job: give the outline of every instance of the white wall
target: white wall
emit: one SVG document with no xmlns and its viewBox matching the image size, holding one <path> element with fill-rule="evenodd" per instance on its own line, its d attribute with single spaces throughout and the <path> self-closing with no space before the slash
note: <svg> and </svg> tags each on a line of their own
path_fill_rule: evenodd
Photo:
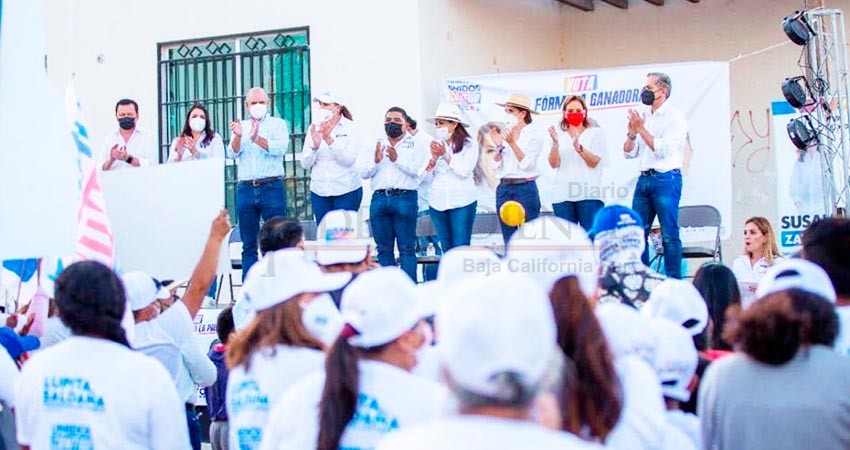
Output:
<svg viewBox="0 0 850 450">
<path fill-rule="evenodd" d="M 219 0 L 150 0 L 140 1 L 118 0 L 42 0 L 46 6 L 48 37 L 49 76 L 62 89 L 75 73 L 78 92 L 86 112 L 92 137 L 97 144 L 105 134 L 115 129 L 114 104 L 119 98 L 128 97 L 139 101 L 141 125 L 152 130 L 157 130 L 157 43 L 308 26 L 311 46 L 311 84 L 314 94 L 332 86 L 346 97 L 356 121 L 365 129 L 380 129 L 386 107 L 398 104 L 419 112 L 421 99 L 420 59 L 417 46 L 411 45 L 418 37 L 418 0 L 274 0 L 243 0 L 238 2 Z M 97 56 L 103 54 L 103 63 L 97 63 Z"/>
</svg>

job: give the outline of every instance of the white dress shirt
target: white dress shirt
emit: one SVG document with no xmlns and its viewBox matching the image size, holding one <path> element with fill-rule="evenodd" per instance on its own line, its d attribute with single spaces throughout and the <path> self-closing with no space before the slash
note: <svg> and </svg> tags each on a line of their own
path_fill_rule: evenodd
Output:
<svg viewBox="0 0 850 450">
<path fill-rule="evenodd" d="M 625 152 L 626 158 L 638 158 L 641 172 L 651 169 L 661 172 L 665 172 L 676 169 L 681 169 L 687 143 L 688 125 L 685 116 L 666 101 L 654 113 L 650 112 L 646 117 L 644 126 L 654 139 L 654 151 L 649 147 L 638 133 L 634 149 L 630 152 Z"/>
<path fill-rule="evenodd" d="M 739 285 L 742 304 L 745 309 L 755 302 L 756 298 L 755 292 L 757 285 L 771 266 L 784 259 L 780 256 L 775 256 L 773 264 L 771 264 L 763 257 L 753 264 L 750 263 L 750 257 L 745 253 L 735 259 L 732 266 L 732 271 Z"/>
<path fill-rule="evenodd" d="M 362 187 L 362 182 L 357 170 L 356 164 L 359 153 L 359 140 L 353 122 L 343 117 L 331 132 L 333 144 L 329 146 L 323 138 L 315 149 L 313 140 L 308 132 L 304 139 L 301 163 L 304 169 L 311 171 L 310 189 L 314 194 L 325 197 L 344 195 Z"/>
<path fill-rule="evenodd" d="M 528 178 L 537 178 L 540 174 L 537 164 L 537 160 L 543 148 L 544 140 L 538 130 L 530 125 L 526 125 L 520 132 L 520 137 L 516 140 L 516 144 L 524 154 L 523 160 L 518 160 L 511 146 L 504 140 L 503 147 L 501 151 L 502 159 L 498 162 L 494 160 L 491 163 L 497 177 L 501 179 L 506 178 L 513 178 L 517 179 Z"/>
<path fill-rule="evenodd" d="M 608 158 L 606 139 L 604 132 L 598 127 L 587 128 L 578 137 L 580 145 L 586 150 L 601 158 L 598 164 L 595 168 L 590 168 L 580 154 L 575 150 L 572 137 L 566 132 L 556 126 L 559 140 L 560 165 L 556 171 L 551 198 L 553 203 L 560 203 L 566 201 L 578 201 L 594 199 L 605 201 L 602 186 L 602 177 L 603 167 L 607 164 Z"/>
<path fill-rule="evenodd" d="M 467 206 L 476 201 L 477 197 L 473 176 L 473 172 L 478 162 L 479 156 L 478 150 L 471 140 L 467 140 L 459 153 L 453 153 L 451 142 L 446 142 L 446 154 L 439 158 L 434 168 L 425 174 L 430 186 L 428 197 L 430 207 L 438 211 L 443 211 Z M 426 158 L 425 165 L 429 162 L 431 158 Z M 450 163 L 445 161 L 450 155 Z"/>
<path fill-rule="evenodd" d="M 190 161 L 200 160 L 214 158 L 224 158 L 225 151 L 222 138 L 218 133 L 214 133 L 213 137 L 208 144 L 203 144 L 207 134 L 203 131 L 200 136 L 199 140 L 196 144 L 197 156 L 191 154 L 188 148 L 185 148 L 182 159 L 179 161 L 177 160 L 178 154 L 176 147 L 179 137 L 173 140 L 170 149 L 169 156 L 167 162 L 170 163 Z"/>
<path fill-rule="evenodd" d="M 391 161 L 386 150 L 390 147 L 390 141 L 384 137 L 380 140 L 384 148 L 384 156 L 379 164 L 375 164 L 375 147 L 368 146 L 364 147 L 358 170 L 363 179 L 371 179 L 371 187 L 373 191 L 384 189 L 395 189 L 416 190 L 421 182 L 420 170 L 430 156 L 430 151 L 427 143 L 409 134 L 405 134 L 395 145 L 397 156 L 396 162 Z"/>
<path fill-rule="evenodd" d="M 101 162 L 100 167 L 102 171 L 102 164 L 109 160 L 112 147 L 116 145 L 120 147 L 125 146 L 128 154 L 139 160 L 140 167 L 159 164 L 159 153 L 156 135 L 142 128 L 136 127 L 131 135 L 129 140 L 125 142 L 118 129 L 106 136 L 102 144 Z M 134 165 L 116 159 L 108 170 L 120 170 L 134 167 Z"/>
<path fill-rule="evenodd" d="M 176 382 L 179 396 L 183 402 L 191 402 L 196 391 L 195 385 L 210 386 L 215 382 L 217 377 L 216 367 L 208 357 L 206 351 L 196 339 L 194 333 L 194 323 L 183 301 L 178 301 L 154 319 L 136 324 L 133 347 L 138 349 L 152 345 L 172 343 L 180 349 L 183 363 L 180 368 Z"/>
<path fill-rule="evenodd" d="M 259 122 L 257 135 L 267 140 L 268 150 L 250 140 L 250 135 L 253 124 L 253 119 L 241 120 L 242 133 L 239 152 L 235 152 L 232 146 L 233 141 L 232 137 L 226 151 L 227 157 L 236 160 L 238 165 L 238 181 L 244 181 L 284 176 L 284 156 L 289 146 L 290 136 L 287 124 L 285 120 L 266 114 Z"/>
</svg>

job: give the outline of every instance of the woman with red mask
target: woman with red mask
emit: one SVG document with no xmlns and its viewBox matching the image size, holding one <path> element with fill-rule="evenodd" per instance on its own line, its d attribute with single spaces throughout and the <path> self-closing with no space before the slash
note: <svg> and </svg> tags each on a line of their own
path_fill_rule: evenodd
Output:
<svg viewBox="0 0 850 450">
<path fill-rule="evenodd" d="M 598 126 L 592 126 L 587 114 L 588 110 L 584 98 L 580 96 L 570 96 L 562 105 L 563 116 L 558 126 L 549 128 L 552 145 L 548 157 L 549 165 L 557 171 L 552 194 L 553 209 L 556 216 L 577 224 L 589 230 L 592 226 L 596 212 L 604 206 L 603 200 L 607 191 L 614 191 L 613 187 L 604 190 L 602 184 L 602 162 L 607 158 L 606 139 L 603 131 Z M 609 192 L 612 197 L 616 192 Z"/>
</svg>

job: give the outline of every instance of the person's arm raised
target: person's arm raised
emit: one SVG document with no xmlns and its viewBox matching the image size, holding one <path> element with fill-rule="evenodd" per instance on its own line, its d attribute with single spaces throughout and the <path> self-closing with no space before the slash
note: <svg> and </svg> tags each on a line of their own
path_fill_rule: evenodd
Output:
<svg viewBox="0 0 850 450">
<path fill-rule="evenodd" d="M 213 220 L 207 242 L 201 257 L 192 274 L 191 282 L 182 299 L 192 318 L 197 314 L 215 276 L 222 244 L 224 239 L 232 228 L 227 211 L 222 209 L 218 216 Z"/>
</svg>

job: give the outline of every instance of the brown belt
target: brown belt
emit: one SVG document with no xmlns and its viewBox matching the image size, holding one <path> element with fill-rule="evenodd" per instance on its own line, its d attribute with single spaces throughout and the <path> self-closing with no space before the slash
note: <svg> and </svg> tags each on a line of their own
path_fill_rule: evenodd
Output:
<svg viewBox="0 0 850 450">
<path fill-rule="evenodd" d="M 250 180 L 242 180 L 238 183 L 253 185 L 251 186 L 256 187 L 278 181 L 283 180 L 283 176 L 278 176 L 276 177 L 270 177 L 258 179 Z"/>
<path fill-rule="evenodd" d="M 536 178 L 502 178 L 500 182 L 500 184 L 505 185 L 515 185 L 527 183 L 532 182 L 536 180 Z"/>
</svg>

